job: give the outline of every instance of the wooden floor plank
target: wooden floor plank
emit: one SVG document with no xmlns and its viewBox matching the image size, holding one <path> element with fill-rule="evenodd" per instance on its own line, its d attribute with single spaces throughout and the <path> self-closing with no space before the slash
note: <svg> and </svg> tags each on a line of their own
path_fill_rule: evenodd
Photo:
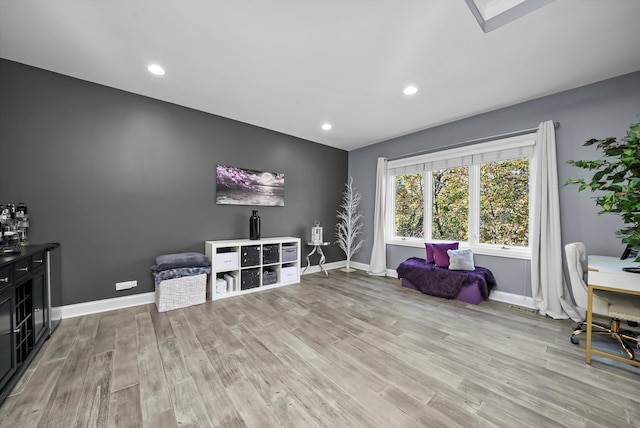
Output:
<svg viewBox="0 0 640 428">
<path fill-rule="evenodd" d="M 33 427 L 38 426 L 44 410 L 50 399 L 51 395 L 60 375 L 64 361 L 57 359 L 40 364 L 33 374 L 32 379 L 37 379 L 37 385 L 33 385 L 29 387 L 28 383 L 25 384 L 20 394 L 15 394 L 9 397 L 5 403 L 0 409 L 0 425 L 18 427 L 18 426 Z"/>
<path fill-rule="evenodd" d="M 143 422 L 140 404 L 140 394 L 139 385 L 134 385 L 116 390 L 111 394 L 109 412 L 109 428 L 139 428 L 143 426 Z"/>
<path fill-rule="evenodd" d="M 101 353 L 107 351 L 111 351 L 115 350 L 117 327 L 119 323 L 119 316 L 116 312 L 112 312 L 108 315 L 101 317 L 98 327 L 93 347 L 93 353 Z"/>
<path fill-rule="evenodd" d="M 64 361 L 64 363 L 61 373 L 44 410 L 40 425 L 44 428 L 50 427 L 55 428 L 63 426 L 68 427 L 72 426 L 77 412 L 82 393 L 82 388 L 88 369 L 90 363 L 91 347 L 85 348 L 75 348 Z M 36 386 L 35 378 L 32 378 L 29 389 Z"/>
<path fill-rule="evenodd" d="M 170 315 L 168 312 L 164 312 L 160 313 L 152 308 L 146 312 L 137 314 L 136 318 L 141 314 L 148 313 L 151 317 L 152 322 L 155 333 L 156 340 L 161 341 L 167 340 L 175 337 L 175 333 L 171 324 L 170 319 Z M 152 305 L 147 305 L 148 307 Z"/>
<path fill-rule="evenodd" d="M 269 408 L 249 381 L 245 379 L 235 383 L 227 388 L 227 393 L 231 401 L 236 408 L 243 409 L 248 409 L 242 413 L 242 418 L 248 428 L 260 428 L 281 427 L 280 423 L 274 417 Z"/>
<path fill-rule="evenodd" d="M 138 357 L 137 358 L 138 346 L 136 332 L 135 314 L 130 311 L 122 315 L 123 319 L 127 320 L 127 323 L 122 323 L 117 327 L 114 358 L 112 381 L 111 386 L 113 392 L 139 384 Z"/>
<path fill-rule="evenodd" d="M 48 361 L 67 357 L 78 334 L 79 325 L 83 318 L 81 317 L 61 320 L 59 327 L 55 331 L 55 340 L 48 340 L 41 351 L 43 360 Z"/>
<path fill-rule="evenodd" d="M 170 397 L 165 373 L 157 343 L 154 326 L 149 313 L 136 314 L 137 337 L 138 349 L 138 365 L 140 384 L 140 397 L 143 420 L 147 421 L 155 415 L 173 409 Z"/>
<path fill-rule="evenodd" d="M 348 390 L 348 378 L 343 371 L 338 377 L 330 376 L 328 371 L 324 369 L 325 365 L 315 366 L 319 359 L 311 360 L 307 362 L 289 353 L 280 355 L 280 359 L 295 373 L 296 382 L 289 388 L 297 390 L 296 396 L 305 407 L 310 416 L 321 426 L 327 427 L 346 426 L 376 426 L 377 422 L 367 409 L 363 407 Z M 369 398 L 375 394 L 361 384 L 357 386 L 358 393 L 364 393 L 363 397 Z"/>
<path fill-rule="evenodd" d="M 143 428 L 174 428 L 178 427 L 176 416 L 173 408 L 171 408 L 159 413 L 151 414 L 148 419 L 144 420 L 143 418 Z"/>
<path fill-rule="evenodd" d="M 166 380 L 170 383 L 178 383 L 190 377 L 190 374 L 186 365 L 185 359 L 181 349 L 179 341 L 175 339 L 171 339 L 166 341 L 158 343 L 158 346 Z"/>
<path fill-rule="evenodd" d="M 187 361 L 187 365 L 206 406 L 205 409 L 214 426 L 234 428 L 245 428 L 246 424 L 240 415 L 239 410 L 234 407 L 227 394 L 226 389 L 219 376 L 217 368 L 213 366 L 204 351 L 203 352 L 190 354 L 186 357 Z"/>
<path fill-rule="evenodd" d="M 88 369 L 88 374 L 83 385 L 80 397 L 78 409 L 75 420 L 74 426 L 78 428 L 85 427 L 107 427 L 109 420 L 109 412 L 111 385 L 111 379 L 113 360 L 113 351 L 98 353 L 92 355 Z"/>
<path fill-rule="evenodd" d="M 584 344 L 572 345 L 569 341 L 573 323 L 568 320 L 555 320 L 492 300 L 476 305 L 436 298 L 400 286 L 398 279 L 370 276 L 363 272 L 331 271 L 328 277 L 321 273 L 305 275 L 299 284 L 160 313 L 152 304 L 64 320 L 0 408 L 0 425 L 51 427 L 93 426 L 124 427 L 332 427 L 537 427 L 623 428 L 640 427 L 640 369 L 595 358 L 591 365 L 584 363 Z"/>
<path fill-rule="evenodd" d="M 209 417 L 205 407 L 210 403 L 205 404 L 192 377 L 188 377 L 177 382 L 173 382 L 169 386 L 177 422 L 180 427 L 195 428 L 213 428 L 213 425 Z"/>
</svg>

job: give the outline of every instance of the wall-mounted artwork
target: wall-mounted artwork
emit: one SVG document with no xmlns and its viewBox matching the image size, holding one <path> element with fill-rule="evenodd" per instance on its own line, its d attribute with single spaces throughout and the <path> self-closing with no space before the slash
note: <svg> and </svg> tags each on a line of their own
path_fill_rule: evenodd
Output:
<svg viewBox="0 0 640 428">
<path fill-rule="evenodd" d="M 216 204 L 272 206 L 284 206 L 284 174 L 252 170 L 222 165 L 218 165 L 216 177 Z"/>
</svg>

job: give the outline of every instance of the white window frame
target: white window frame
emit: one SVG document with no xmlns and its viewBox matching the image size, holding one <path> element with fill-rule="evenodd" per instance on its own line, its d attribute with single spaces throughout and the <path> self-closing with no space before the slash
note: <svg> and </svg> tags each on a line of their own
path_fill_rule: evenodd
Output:
<svg viewBox="0 0 640 428">
<path fill-rule="evenodd" d="M 426 221 L 432 217 L 430 188 L 432 188 L 431 175 L 432 165 L 445 165 L 450 161 L 455 162 L 450 167 L 465 165 L 469 167 L 469 222 L 468 229 L 469 241 L 460 242 L 460 248 L 470 248 L 474 253 L 502 257 L 525 259 L 531 259 L 531 229 L 535 202 L 533 198 L 533 172 L 536 161 L 532 149 L 535 144 L 536 132 L 517 136 L 500 139 L 484 143 L 461 147 L 390 161 L 388 162 L 387 177 L 387 198 L 390 202 L 387 207 L 386 218 L 386 244 L 424 248 L 424 242 L 439 242 L 430 238 L 432 233 L 431 221 Z M 529 154 L 520 157 L 530 157 L 529 190 L 529 239 L 528 246 L 513 246 L 479 243 L 480 179 L 480 163 L 476 160 L 486 155 L 522 150 Z M 423 226 L 424 236 L 420 238 L 411 238 L 394 236 L 395 230 L 395 174 L 421 172 L 423 176 L 423 183 L 425 191 L 423 204 L 425 220 Z M 483 163 L 492 162 L 491 157 Z M 505 160 L 508 158 L 498 158 L 492 160 Z"/>
</svg>

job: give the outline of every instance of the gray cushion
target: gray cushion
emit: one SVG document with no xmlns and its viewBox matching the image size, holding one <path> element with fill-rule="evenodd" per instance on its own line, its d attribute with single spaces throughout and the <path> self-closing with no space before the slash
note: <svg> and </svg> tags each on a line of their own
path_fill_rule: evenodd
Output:
<svg viewBox="0 0 640 428">
<path fill-rule="evenodd" d="M 447 253 L 449 257 L 449 270 L 460 270 L 471 271 L 475 270 L 473 258 L 473 254 L 471 249 L 462 249 L 454 250 L 448 249 Z"/>
<path fill-rule="evenodd" d="M 158 272 L 172 269 L 181 268 L 202 267 L 206 267 L 210 266 L 210 262 L 206 256 L 200 253 L 195 253 L 182 253 L 162 255 L 156 257 L 156 266 L 155 270 Z"/>
</svg>

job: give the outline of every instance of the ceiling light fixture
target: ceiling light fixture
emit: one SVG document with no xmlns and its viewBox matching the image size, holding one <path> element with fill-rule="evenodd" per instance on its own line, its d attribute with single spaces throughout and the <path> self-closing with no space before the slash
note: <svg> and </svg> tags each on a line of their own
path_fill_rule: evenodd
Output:
<svg viewBox="0 0 640 428">
<path fill-rule="evenodd" d="M 165 75 L 165 70 L 160 66 L 156 64 L 152 64 L 147 67 L 147 69 L 148 71 L 156 75 L 163 76 L 161 75 Z"/>
<path fill-rule="evenodd" d="M 326 131 L 327 131 L 332 129 L 332 125 L 329 123 L 325 123 L 322 125 L 322 129 Z"/>
<path fill-rule="evenodd" d="M 405 88 L 403 92 L 404 92 L 405 95 L 412 95 L 418 92 L 418 88 L 416 86 L 410 85 Z"/>
</svg>

